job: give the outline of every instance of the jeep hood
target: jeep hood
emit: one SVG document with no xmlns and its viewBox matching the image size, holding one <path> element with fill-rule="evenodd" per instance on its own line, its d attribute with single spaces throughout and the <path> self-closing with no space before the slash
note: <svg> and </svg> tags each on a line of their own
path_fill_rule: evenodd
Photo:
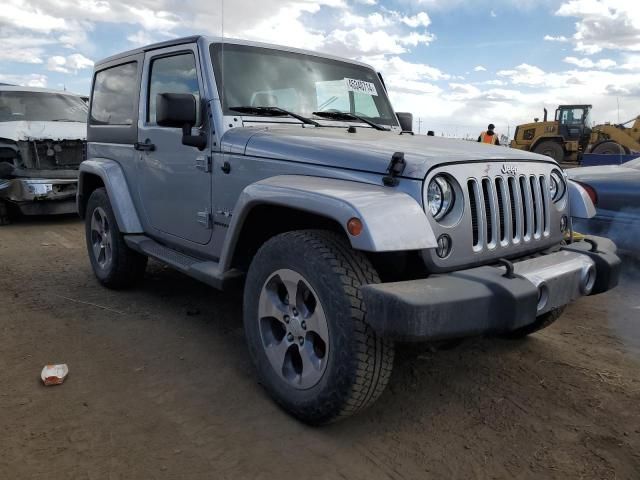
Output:
<svg viewBox="0 0 640 480">
<path fill-rule="evenodd" d="M 246 127 L 229 130 L 222 139 L 223 151 L 273 159 L 303 162 L 337 168 L 345 168 L 383 174 L 387 169 L 394 152 L 404 152 L 407 166 L 402 176 L 422 180 L 433 166 L 449 163 L 472 161 L 523 161 L 548 162 L 552 161 L 549 157 L 504 147 L 498 147 L 476 142 L 419 135 L 400 134 L 396 132 L 386 132 L 358 126 L 356 133 L 348 133 L 346 128 L 325 127 L 311 128 L 270 126 L 265 128 Z"/>
<path fill-rule="evenodd" d="M 11 121 L 9 122 L 0 122 L 0 138 L 16 141 L 33 140 L 41 140 L 45 139 L 52 140 L 86 140 L 86 124 L 82 122 L 62 122 L 40 121 Z"/>
</svg>

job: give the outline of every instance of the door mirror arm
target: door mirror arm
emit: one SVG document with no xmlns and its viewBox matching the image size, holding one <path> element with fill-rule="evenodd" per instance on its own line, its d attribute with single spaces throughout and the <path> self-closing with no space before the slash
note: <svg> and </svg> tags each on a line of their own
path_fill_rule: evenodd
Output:
<svg viewBox="0 0 640 480">
<path fill-rule="evenodd" d="M 185 124 L 182 129 L 183 133 L 182 140 L 183 145 L 197 148 L 201 151 L 205 149 L 207 145 L 207 140 L 205 136 L 201 135 L 191 135 L 192 125 L 190 124 Z"/>
</svg>

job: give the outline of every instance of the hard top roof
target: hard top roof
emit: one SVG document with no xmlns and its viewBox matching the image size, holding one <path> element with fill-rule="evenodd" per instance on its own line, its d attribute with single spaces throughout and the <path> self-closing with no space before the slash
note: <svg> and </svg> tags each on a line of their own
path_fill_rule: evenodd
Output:
<svg viewBox="0 0 640 480">
<path fill-rule="evenodd" d="M 204 38 L 207 42 L 218 43 L 222 42 L 237 45 L 243 45 L 274 49 L 316 56 L 356 64 L 371 68 L 368 64 L 358 61 L 319 52 L 277 45 L 232 38 L 211 37 L 200 35 L 193 35 L 169 40 L 152 44 L 116 54 L 96 62 L 95 66 L 98 68 L 102 65 L 113 61 L 153 50 L 191 43 L 195 43 Z"/>
<path fill-rule="evenodd" d="M 46 93 L 67 95 L 77 97 L 82 97 L 82 96 L 72 92 L 67 91 L 63 91 L 38 87 L 21 86 L 17 85 L 4 84 L 0 84 L 0 92 L 5 91 L 31 92 L 40 93 Z"/>
</svg>

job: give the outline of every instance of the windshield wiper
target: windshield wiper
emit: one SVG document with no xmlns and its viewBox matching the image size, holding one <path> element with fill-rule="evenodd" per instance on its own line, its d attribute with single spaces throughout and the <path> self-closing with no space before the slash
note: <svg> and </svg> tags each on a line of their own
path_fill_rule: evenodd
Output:
<svg viewBox="0 0 640 480">
<path fill-rule="evenodd" d="M 359 121 L 368 125 L 372 127 L 377 130 L 384 131 L 389 131 L 391 128 L 384 127 L 366 118 L 359 115 L 346 112 L 339 112 L 320 111 L 312 113 L 320 118 L 321 117 L 337 120 L 352 121 Z"/>
<path fill-rule="evenodd" d="M 252 114 L 260 116 L 289 116 L 309 125 L 313 125 L 317 127 L 322 126 L 318 122 L 290 111 L 278 107 L 242 106 L 238 106 L 236 107 L 229 107 L 229 110 L 241 113 Z"/>
</svg>

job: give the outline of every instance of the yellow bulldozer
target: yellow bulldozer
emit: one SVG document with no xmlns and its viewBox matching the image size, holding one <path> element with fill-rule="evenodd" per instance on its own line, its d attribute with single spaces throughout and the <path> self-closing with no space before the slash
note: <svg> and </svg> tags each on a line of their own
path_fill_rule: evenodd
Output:
<svg viewBox="0 0 640 480">
<path fill-rule="evenodd" d="M 579 162 L 583 153 L 606 154 L 627 154 L 640 152 L 640 116 L 621 124 L 605 124 L 593 126 L 590 117 L 591 105 L 560 105 L 555 112 L 555 120 L 547 121 L 547 110 L 544 108 L 544 119 L 540 123 L 536 117 L 535 122 L 517 126 L 514 137 L 510 145 L 512 148 L 535 152 L 552 157 L 559 162 Z M 625 126 L 634 122 L 630 128 Z"/>
</svg>

